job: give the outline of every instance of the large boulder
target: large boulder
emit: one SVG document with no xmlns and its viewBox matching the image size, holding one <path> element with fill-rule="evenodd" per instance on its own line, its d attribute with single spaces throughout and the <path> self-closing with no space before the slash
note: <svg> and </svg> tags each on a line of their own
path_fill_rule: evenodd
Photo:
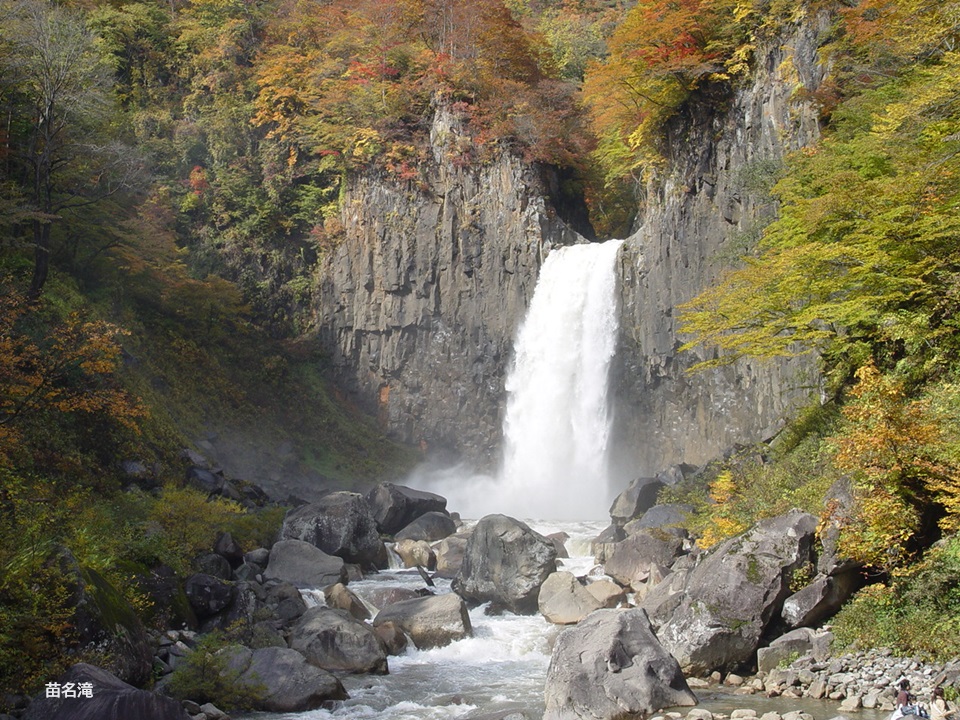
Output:
<svg viewBox="0 0 960 720">
<path fill-rule="evenodd" d="M 455 593 L 447 593 L 442 595 L 428 596 L 403 601 L 389 605 L 379 612 L 372 623 L 377 627 L 385 623 L 393 623 L 407 634 L 419 649 L 439 647 L 472 635 L 472 627 L 465 602 Z"/>
<path fill-rule="evenodd" d="M 366 568 L 384 569 L 388 564 L 387 551 L 379 535 L 376 522 L 367 501 L 358 493 L 341 491 L 328 494 L 316 502 L 298 507 L 287 513 L 281 531 L 281 538 L 286 540 L 295 539 L 310 543 L 327 553 L 341 558 L 348 563 L 355 563 Z"/>
<path fill-rule="evenodd" d="M 135 688 L 103 669 L 83 663 L 77 663 L 56 679 L 56 687 L 60 690 L 61 698 L 46 697 L 46 692 L 34 699 L 21 720 L 146 720 L 190 720 L 178 701 L 171 698 Z M 90 695 L 78 697 L 76 693 L 81 692 L 90 688 Z M 69 689 L 69 696 L 63 696 L 65 687 Z"/>
<path fill-rule="evenodd" d="M 366 498 L 379 529 L 382 533 L 393 535 L 421 516 L 429 512 L 443 512 L 446 508 L 446 499 L 436 494 L 389 483 L 381 483 L 369 492 Z"/>
<path fill-rule="evenodd" d="M 412 540 L 421 540 L 429 542 L 440 540 L 456 533 L 457 529 L 455 521 L 445 512 L 431 511 L 420 516 L 395 534 L 395 539 L 398 541 L 407 539 Z"/>
<path fill-rule="evenodd" d="M 613 523 L 621 527 L 634 518 L 638 517 L 656 504 L 659 491 L 665 487 L 665 483 L 659 478 L 639 477 L 632 481 L 627 488 L 617 496 L 610 508 L 610 515 Z"/>
<path fill-rule="evenodd" d="M 635 530 L 652 529 L 669 529 L 681 527 L 687 521 L 694 509 L 692 505 L 671 503 L 655 505 L 649 509 L 631 525 Z"/>
<path fill-rule="evenodd" d="M 188 577 L 185 583 L 184 589 L 191 606 L 199 620 L 203 620 L 217 614 L 228 607 L 233 602 L 236 591 L 234 584 L 219 577 L 203 573 L 198 573 Z"/>
<path fill-rule="evenodd" d="M 299 588 L 320 588 L 334 583 L 346 581 L 346 573 L 343 559 L 328 554 L 311 544 L 300 540 L 281 540 L 274 544 L 270 552 L 269 560 L 263 577 L 292 584 Z"/>
<path fill-rule="evenodd" d="M 80 567 L 71 553 L 64 548 L 60 550 L 57 559 L 70 595 L 68 600 L 74 609 L 73 626 L 76 640 L 80 647 L 93 653 L 103 667 L 123 681 L 138 684 L 144 683 L 149 679 L 152 666 L 153 651 L 145 629 L 135 610 L 113 585 L 93 569 Z"/>
<path fill-rule="evenodd" d="M 252 651 L 239 645 L 228 649 L 229 659 L 227 665 L 229 669 L 238 674 L 238 682 L 250 689 L 257 698 L 254 709 L 270 712 L 284 713 L 303 712 L 319 708 L 330 702 L 347 699 L 348 695 L 340 682 L 334 675 L 309 663 L 301 653 L 287 647 L 267 647 Z"/>
<path fill-rule="evenodd" d="M 379 641 L 369 626 L 352 618 L 348 612 L 323 606 L 318 606 L 307 610 L 290 631 L 290 647 L 302 653 L 311 664 L 328 671 L 342 673 L 368 673 L 387 674 L 386 654 Z"/>
<path fill-rule="evenodd" d="M 819 574 L 807 585 L 786 599 L 781 612 L 781 616 L 788 626 L 795 628 L 805 626 L 815 626 L 837 613 L 842 606 L 861 586 L 863 582 L 859 572 L 848 572 L 831 576 Z"/>
<path fill-rule="evenodd" d="M 830 652 L 830 647 L 833 637 L 832 633 L 826 632 L 818 632 L 809 628 L 800 628 L 783 635 L 771 642 L 767 648 L 758 648 L 757 655 L 758 671 L 767 673 L 778 667 L 789 663 L 799 657 L 810 655 L 818 662 L 822 662 L 829 658 Z"/>
<path fill-rule="evenodd" d="M 608 554 L 604 569 L 605 573 L 623 585 L 638 589 L 648 578 L 654 568 L 669 568 L 681 552 L 682 542 L 679 538 L 653 530 L 638 532 L 615 544 Z"/>
<path fill-rule="evenodd" d="M 627 536 L 622 527 L 614 524 L 606 528 L 595 538 L 591 541 L 591 551 L 597 564 L 604 564 L 611 553 L 613 552 L 615 544 L 624 540 Z"/>
<path fill-rule="evenodd" d="M 546 710 L 542 720 L 617 720 L 621 718 L 646 716 L 664 707 L 696 705 L 697 699 L 688 687 L 676 661 L 659 643 L 645 612 L 640 608 L 626 610 L 604 609 L 593 613 L 577 625 L 561 632 L 554 647 L 545 683 Z"/>
<path fill-rule="evenodd" d="M 537 610 L 537 602 L 540 588 L 549 575 L 556 570 L 556 551 L 553 543 L 522 522 L 506 516 L 497 514 L 484 517 L 477 524 L 467 544 L 460 571 L 453 583 L 453 590 L 470 603 L 491 602 L 518 614 L 534 614 Z"/>
<path fill-rule="evenodd" d="M 784 601 L 790 593 L 790 580 L 796 570 L 811 562 L 817 519 L 812 515 L 795 510 L 782 516 L 765 520 L 745 533 L 722 543 L 688 574 L 683 591 L 664 597 L 658 592 L 651 593 L 655 603 L 644 602 L 664 646 L 679 662 L 686 673 L 699 675 L 715 670 L 733 669 L 751 660 L 769 623 L 779 615 Z"/>
<path fill-rule="evenodd" d="M 551 574 L 541 586 L 538 597 L 538 610 L 551 623 L 564 625 L 577 623 L 592 612 L 604 607 L 603 603 L 596 597 L 570 572 L 561 571 Z"/>
</svg>

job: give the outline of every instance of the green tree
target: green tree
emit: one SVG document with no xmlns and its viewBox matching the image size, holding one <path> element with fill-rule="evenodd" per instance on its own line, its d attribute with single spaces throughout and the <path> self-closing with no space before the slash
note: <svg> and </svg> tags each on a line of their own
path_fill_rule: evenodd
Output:
<svg viewBox="0 0 960 720">
<path fill-rule="evenodd" d="M 39 0 L 4 0 L 2 42 L 4 51 L 0 58 L 10 115 L 17 118 L 11 133 L 15 148 L 9 174 L 23 190 L 26 202 L 23 224 L 29 227 L 34 251 L 34 268 L 29 294 L 33 299 L 40 295 L 50 270 L 51 230 L 68 213 L 139 185 L 143 177 L 141 159 L 111 132 L 113 103 L 111 74 L 81 13 Z"/>
</svg>

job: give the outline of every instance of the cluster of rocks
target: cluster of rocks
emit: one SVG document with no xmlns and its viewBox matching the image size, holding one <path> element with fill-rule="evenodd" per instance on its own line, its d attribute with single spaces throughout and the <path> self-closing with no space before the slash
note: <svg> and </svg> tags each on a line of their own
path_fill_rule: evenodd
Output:
<svg viewBox="0 0 960 720">
<path fill-rule="evenodd" d="M 146 638 L 161 692 L 176 668 L 191 657 L 201 633 L 229 629 L 238 642 L 222 650 L 224 662 L 240 684 L 258 692 L 257 710 L 293 713 L 318 708 L 348 697 L 339 678 L 349 674 L 389 673 L 389 656 L 403 653 L 409 641 L 419 648 L 438 647 L 472 634 L 468 607 L 489 603 L 488 612 L 539 613 L 555 624 L 569 626 L 557 637 L 545 685 L 546 720 L 570 720 L 652 714 L 661 708 L 696 704 L 692 690 L 721 677 L 739 693 L 764 693 L 769 696 L 826 698 L 842 702 L 841 711 L 890 705 L 893 683 L 905 675 L 920 689 L 937 680 L 956 681 L 958 669 L 904 665 L 882 653 L 831 659 L 829 634 L 808 629 L 833 611 L 851 587 L 850 570 L 816 534 L 817 518 L 797 510 L 765 521 L 703 553 L 679 525 L 687 508 L 654 504 L 660 489 L 686 472 L 679 467 L 656 478 L 637 479 L 613 504 L 611 525 L 593 543 L 599 571 L 582 578 L 558 569 L 558 559 L 566 556 L 563 536 L 544 537 L 513 517 L 489 514 L 469 529 L 447 512 L 445 498 L 385 482 L 366 495 L 337 491 L 288 512 L 273 547 L 244 551 L 228 534 L 220 535 L 212 551 L 196 559 L 196 571 L 183 582 L 186 627 Z M 355 591 L 349 583 L 388 565 L 389 545 L 404 566 L 421 570 L 424 587 L 363 586 Z M 222 720 L 219 709 L 187 702 L 183 710 L 194 720 Z M 452 578 L 452 593 L 436 594 L 432 586 L 434 577 Z M 310 608 L 304 596 L 322 587 L 324 603 Z M 755 664 L 759 673 L 748 680 L 734 673 Z M 139 680 L 136 672 L 118 672 L 117 682 Z"/>
<path fill-rule="evenodd" d="M 893 711 L 899 682 L 906 678 L 910 683 L 912 692 L 922 704 L 930 702 L 934 688 L 957 685 L 960 680 L 960 660 L 944 664 L 923 663 L 915 659 L 894 656 L 890 650 L 880 649 L 855 652 L 833 657 L 823 651 L 805 653 L 788 664 L 783 663 L 773 666 L 762 655 L 757 676 L 753 682 L 754 687 L 770 696 L 826 699 L 839 702 L 841 712 L 855 712 L 861 708 Z M 821 633 L 821 642 L 829 639 L 830 632 Z"/>
</svg>

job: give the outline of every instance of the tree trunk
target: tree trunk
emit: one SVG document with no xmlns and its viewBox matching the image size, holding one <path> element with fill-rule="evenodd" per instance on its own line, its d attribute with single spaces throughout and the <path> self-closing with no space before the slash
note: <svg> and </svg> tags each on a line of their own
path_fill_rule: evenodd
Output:
<svg viewBox="0 0 960 720">
<path fill-rule="evenodd" d="M 50 240 L 51 224 L 37 220 L 33 221 L 34 238 L 34 270 L 27 298 L 32 302 L 38 300 L 48 276 L 50 256 Z"/>
</svg>

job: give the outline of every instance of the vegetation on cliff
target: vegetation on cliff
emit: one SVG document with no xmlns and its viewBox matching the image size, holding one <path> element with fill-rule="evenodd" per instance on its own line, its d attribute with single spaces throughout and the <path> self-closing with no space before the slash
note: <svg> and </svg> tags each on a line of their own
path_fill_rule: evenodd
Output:
<svg viewBox="0 0 960 720">
<path fill-rule="evenodd" d="M 0 686 L 35 690 L 50 660 L 66 662 L 72 628 L 69 592 L 53 560 L 62 549 L 121 588 L 135 608 L 149 614 L 135 577 L 161 563 L 182 571 L 215 528 L 190 522 L 200 515 L 254 543 L 275 518 L 207 500 L 182 486 L 181 448 L 213 427 L 313 439 L 322 450 L 306 460 L 333 483 L 362 481 L 410 461 L 324 384 L 307 341 L 317 261 L 339 239 L 343 184 L 350 173 L 374 172 L 417 193 L 431 156 L 431 119 L 440 104 L 458 116 L 468 130 L 446 161 L 471 168 L 508 149 L 529 161 L 565 167 L 587 197 L 600 235 L 629 228 L 638 182 L 662 163 L 662 130 L 697 98 L 718 109 L 751 71 L 756 44 L 816 13 L 828 13 L 835 23 L 822 45 L 833 69 L 816 96 L 826 128 L 823 142 L 788 159 L 774 191 L 781 212 L 736 268 L 686 308 L 685 323 L 692 342 L 721 350 L 713 364 L 816 350 L 825 365 L 828 401 L 801 418 L 764 454 L 733 460 L 718 474 L 696 520 L 706 543 L 739 531 L 758 518 L 796 505 L 820 512 L 829 487 L 846 478 L 857 500 L 854 512 L 828 517 L 844 526 L 843 550 L 893 581 L 892 589 L 864 596 L 847 622 L 852 631 L 907 611 L 891 599 L 916 555 L 940 536 L 948 541 L 917 568 L 918 577 L 953 573 L 955 533 L 960 523 L 957 206 L 960 195 L 960 61 L 957 56 L 957 4 L 898 0 L 797 4 L 751 0 L 552 1 L 306 0 L 80 1 L 0 0 L 0 514 Z M 164 489 L 134 491 L 118 460 L 142 462 Z M 957 620 L 951 605 L 935 609 Z"/>
</svg>

